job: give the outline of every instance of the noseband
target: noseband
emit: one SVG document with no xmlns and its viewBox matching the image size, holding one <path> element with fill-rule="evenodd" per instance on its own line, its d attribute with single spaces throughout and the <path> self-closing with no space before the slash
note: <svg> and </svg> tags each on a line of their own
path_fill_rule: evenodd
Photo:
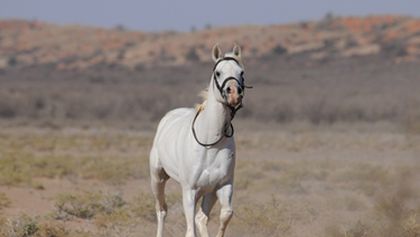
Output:
<svg viewBox="0 0 420 237">
<path fill-rule="evenodd" d="M 236 78 L 232 76 L 227 78 L 223 81 L 222 85 L 220 85 L 215 75 L 215 71 L 219 63 L 223 61 L 233 61 L 240 65 L 241 65 L 237 59 L 233 57 L 224 57 L 216 62 L 213 68 L 213 77 L 216 86 L 222 97 L 224 98 L 226 106 L 228 106 L 231 111 L 231 119 L 232 121 L 236 113 L 242 106 L 242 102 L 237 106 L 230 106 L 227 102 L 227 97 L 223 90 L 228 81 L 235 80 L 238 84 L 241 90 L 241 94 L 244 94 L 245 88 L 254 88 L 251 86 L 246 86 L 244 83 L 244 79 L 242 75 L 241 81 Z M 218 143 L 225 137 L 232 137 L 234 134 L 234 129 L 232 123 L 226 124 L 224 128 L 223 135 L 216 141 L 212 143 L 203 143 L 198 140 L 194 126 L 197 118 L 201 110 L 198 110 L 193 120 L 192 125 L 192 132 L 194 137 L 198 144 L 205 147 L 210 147 Z M 231 134 L 227 134 L 230 126 Z"/>
</svg>

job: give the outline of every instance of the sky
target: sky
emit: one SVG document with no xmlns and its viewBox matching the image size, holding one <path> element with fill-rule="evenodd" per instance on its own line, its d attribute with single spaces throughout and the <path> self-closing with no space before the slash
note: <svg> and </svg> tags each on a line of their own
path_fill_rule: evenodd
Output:
<svg viewBox="0 0 420 237">
<path fill-rule="evenodd" d="M 135 0 L 0 0 L 0 19 L 20 19 L 37 20 L 60 24 L 74 24 L 96 26 L 110 28 L 120 25 L 132 30 L 151 31 L 165 31 L 169 30 L 182 31 L 189 31 L 194 28 L 199 29 L 208 26 L 256 25 L 276 24 L 319 19 L 329 12 L 334 15 L 347 16 L 361 16 L 371 14 L 399 14 L 420 17 L 420 0 L 286 0 L 258 0 L 254 1 L 246 0 L 239 1 L 235 0 L 153 0 L 149 1 Z"/>
</svg>

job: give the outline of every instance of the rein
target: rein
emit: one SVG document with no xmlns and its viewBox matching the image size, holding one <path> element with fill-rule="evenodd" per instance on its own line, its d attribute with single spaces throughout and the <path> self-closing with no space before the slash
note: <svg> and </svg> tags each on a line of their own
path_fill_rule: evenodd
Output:
<svg viewBox="0 0 420 237">
<path fill-rule="evenodd" d="M 232 130 L 231 134 L 227 134 L 228 128 L 229 127 L 225 126 L 224 133 L 219 139 L 212 143 L 203 143 L 199 141 L 197 136 L 196 133 L 194 126 L 197 118 L 200 112 L 200 110 L 198 110 L 193 120 L 192 125 L 192 129 L 193 135 L 198 144 L 205 147 L 210 147 L 217 144 L 218 143 L 225 137 L 232 137 L 234 134 L 234 129 L 232 123 L 228 123 L 230 124 L 231 131 Z"/>
<path fill-rule="evenodd" d="M 215 82 L 217 88 L 224 99 L 226 100 L 226 96 L 224 92 L 223 93 L 223 89 L 228 81 L 233 80 L 237 82 L 240 87 L 242 92 L 240 93 L 244 93 L 246 87 L 247 88 L 254 88 L 251 86 L 246 86 L 244 83 L 244 79 L 242 75 L 241 81 L 234 77 L 230 77 L 226 78 L 222 84 L 222 85 L 219 84 L 215 75 L 214 72 L 217 67 L 218 64 L 223 61 L 230 60 L 235 62 L 239 65 L 241 65 L 237 59 L 233 57 L 225 57 L 216 62 L 216 63 L 213 68 L 213 78 Z M 231 122 L 229 123 L 231 131 L 232 131 L 231 134 L 228 134 L 229 127 L 226 122 L 225 127 L 223 132 L 224 134 L 218 139 L 212 143 L 203 143 L 199 141 L 197 135 L 196 136 L 195 126 L 194 126 L 197 118 L 201 110 L 197 110 L 197 112 L 193 120 L 192 125 L 192 131 L 194 138 L 198 144 L 199 144 L 204 147 L 210 147 L 217 144 L 218 143 L 225 137 L 232 137 L 234 134 L 234 130 L 233 126 Z M 234 107 L 234 106 L 227 105 L 231 111 L 231 119 L 232 121 L 234 117 L 239 109 L 242 108 L 242 103 L 238 104 L 240 105 Z"/>
</svg>

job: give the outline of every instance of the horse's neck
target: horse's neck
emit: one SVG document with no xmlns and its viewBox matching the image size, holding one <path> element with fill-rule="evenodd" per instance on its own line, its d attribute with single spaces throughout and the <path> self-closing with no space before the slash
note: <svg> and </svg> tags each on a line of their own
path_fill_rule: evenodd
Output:
<svg viewBox="0 0 420 237">
<path fill-rule="evenodd" d="M 209 87 L 208 96 L 205 108 L 200 114 L 198 124 L 202 129 L 197 130 L 202 130 L 198 132 L 199 139 L 200 138 L 207 143 L 210 143 L 215 141 L 224 135 L 226 125 L 230 120 L 230 114 L 225 106 L 217 100 L 218 93 L 220 93 L 215 87 L 212 82 Z"/>
</svg>

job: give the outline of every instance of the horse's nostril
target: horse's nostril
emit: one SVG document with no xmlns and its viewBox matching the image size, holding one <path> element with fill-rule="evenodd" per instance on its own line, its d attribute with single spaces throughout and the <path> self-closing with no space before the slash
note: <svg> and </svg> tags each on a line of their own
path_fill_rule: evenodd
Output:
<svg viewBox="0 0 420 237">
<path fill-rule="evenodd" d="M 231 92 L 231 88 L 229 86 L 226 90 L 229 95 Z"/>
</svg>

